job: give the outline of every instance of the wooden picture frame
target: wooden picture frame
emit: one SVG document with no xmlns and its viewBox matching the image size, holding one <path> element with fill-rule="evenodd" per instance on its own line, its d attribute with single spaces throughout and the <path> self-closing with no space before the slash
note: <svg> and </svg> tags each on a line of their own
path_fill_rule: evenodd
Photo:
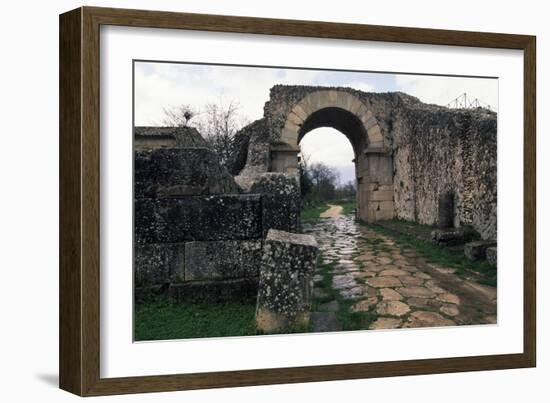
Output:
<svg viewBox="0 0 550 403">
<path fill-rule="evenodd" d="M 536 42 L 534 36 L 320 22 L 287 20 L 87 7 L 82 7 L 60 15 L 60 346 L 60 388 L 82 396 L 101 395 L 319 381 L 533 367 L 536 363 L 536 310 L 535 306 L 536 204 L 535 116 L 536 108 Z M 117 378 L 100 378 L 99 254 L 100 226 L 99 117 L 100 25 L 111 25 L 293 36 L 476 47 L 524 50 L 524 269 L 524 304 L 523 353 L 499 355 L 316 366 Z"/>
</svg>

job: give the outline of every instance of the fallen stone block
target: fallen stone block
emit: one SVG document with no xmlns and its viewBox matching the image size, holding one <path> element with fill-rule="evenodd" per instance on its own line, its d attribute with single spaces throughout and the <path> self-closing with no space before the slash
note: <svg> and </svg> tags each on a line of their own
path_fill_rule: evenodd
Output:
<svg viewBox="0 0 550 403">
<path fill-rule="evenodd" d="M 432 241 L 440 245 L 446 246 L 459 244 L 468 241 L 467 236 L 462 228 L 450 228 L 448 229 L 438 229 L 431 232 L 431 237 Z"/>
<path fill-rule="evenodd" d="M 464 249 L 464 253 L 468 259 L 475 261 L 485 258 L 487 248 L 494 246 L 496 246 L 496 242 L 492 241 L 476 241 L 465 244 Z"/>
<path fill-rule="evenodd" d="M 318 251 L 318 247 L 314 237 L 310 235 L 296 234 L 275 230 L 270 230 L 265 241 L 260 274 L 256 314 L 256 323 L 259 333 L 279 333 L 306 330 L 309 324 L 313 282 Z"/>
<path fill-rule="evenodd" d="M 262 253 L 262 244 L 260 240 L 246 241 L 238 241 L 230 240 L 228 241 L 201 241 L 187 242 L 185 245 L 185 281 L 223 279 L 249 277 L 258 277 Z"/>
<path fill-rule="evenodd" d="M 486 250 L 486 258 L 489 263 L 495 266 L 497 265 L 497 247 L 495 246 L 491 247 L 488 247 Z"/>
</svg>

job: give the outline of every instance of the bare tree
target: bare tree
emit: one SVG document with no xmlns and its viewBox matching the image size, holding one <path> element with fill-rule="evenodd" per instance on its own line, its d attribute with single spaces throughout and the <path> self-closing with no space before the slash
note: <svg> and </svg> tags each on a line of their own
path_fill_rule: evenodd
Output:
<svg viewBox="0 0 550 403">
<path fill-rule="evenodd" d="M 189 105 L 185 104 L 181 104 L 181 105 L 169 107 L 170 108 L 163 108 L 164 116 L 162 123 L 164 126 L 177 127 L 183 127 L 187 126 L 190 120 L 197 114 Z"/>
<path fill-rule="evenodd" d="M 163 108 L 164 114 L 163 125 L 170 126 L 190 126 L 195 127 L 218 155 L 221 163 L 224 165 L 228 162 L 232 148 L 233 139 L 236 132 L 249 122 L 239 113 L 240 106 L 238 102 L 234 100 L 228 101 L 221 95 L 217 103 L 207 103 L 201 111 L 185 104 L 168 108 Z"/>
<path fill-rule="evenodd" d="M 193 124 L 218 154 L 221 163 L 225 165 L 229 159 L 232 148 L 232 145 L 235 133 L 247 123 L 239 112 L 240 106 L 236 100 L 227 101 L 221 97 L 218 103 L 210 103 L 206 105 Z"/>
<path fill-rule="evenodd" d="M 356 184 L 355 180 L 351 180 L 347 182 L 336 187 L 336 198 L 342 200 L 354 200 L 356 196 Z"/>
<path fill-rule="evenodd" d="M 311 184 L 311 191 L 308 197 L 314 202 L 330 200 L 335 199 L 335 191 L 340 178 L 340 176 L 337 170 L 323 163 L 314 163 L 306 166 L 305 174 Z"/>
</svg>

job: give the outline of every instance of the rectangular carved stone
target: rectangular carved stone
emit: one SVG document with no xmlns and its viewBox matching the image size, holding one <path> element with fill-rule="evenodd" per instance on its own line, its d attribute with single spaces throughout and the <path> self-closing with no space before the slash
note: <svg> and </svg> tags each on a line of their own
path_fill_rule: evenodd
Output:
<svg viewBox="0 0 550 403">
<path fill-rule="evenodd" d="M 134 192 L 136 198 L 179 195 L 195 195 L 233 193 L 239 193 L 240 189 L 232 177 L 219 163 L 218 158 L 215 152 L 205 147 L 199 148 L 163 148 L 134 152 L 134 177 L 135 181 Z"/>
<path fill-rule="evenodd" d="M 393 201 L 393 190 L 381 191 L 383 190 L 378 190 L 376 191 L 372 191 L 370 194 L 370 200 L 373 201 Z"/>
<path fill-rule="evenodd" d="M 259 268 L 261 261 L 262 246 L 261 241 L 201 241 L 189 242 L 185 244 L 185 281 L 198 280 L 204 280 L 223 279 L 247 277 L 257 277 L 259 273 Z"/>
<path fill-rule="evenodd" d="M 431 237 L 432 241 L 440 245 L 444 246 L 455 245 L 463 243 L 468 240 L 468 236 L 462 228 L 450 228 L 446 229 L 437 229 L 431 232 Z"/>
<path fill-rule="evenodd" d="M 169 243 L 199 240 L 220 240 L 229 239 L 238 240 L 257 239 L 262 236 L 262 225 L 260 195 L 249 194 L 245 195 L 188 196 L 152 199 L 135 199 L 135 228 L 136 240 L 143 243 Z"/>
<path fill-rule="evenodd" d="M 135 283 L 137 287 L 157 285 L 183 280 L 184 272 L 184 244 L 179 243 L 171 244 L 142 244 L 136 243 L 134 250 L 134 273 Z"/>
<path fill-rule="evenodd" d="M 256 299 L 258 288 L 258 277 L 249 278 L 209 281 L 193 281 L 171 285 L 168 290 L 168 295 L 178 302 L 219 304 L 220 303 L 253 303 Z"/>
<path fill-rule="evenodd" d="M 299 187 L 297 180 L 292 176 L 281 173 L 265 173 L 251 186 L 251 192 L 254 193 L 262 194 L 262 222 L 264 237 L 270 229 L 274 229 L 292 232 L 298 231 L 300 226 L 300 221 L 301 203 Z"/>
<path fill-rule="evenodd" d="M 256 323 L 259 331 L 265 333 L 279 333 L 289 331 L 306 330 L 309 322 L 311 302 L 312 280 L 315 271 L 318 247 L 314 237 L 309 235 L 296 234 L 275 230 L 270 230 L 265 241 L 260 275 L 256 314 Z"/>
</svg>

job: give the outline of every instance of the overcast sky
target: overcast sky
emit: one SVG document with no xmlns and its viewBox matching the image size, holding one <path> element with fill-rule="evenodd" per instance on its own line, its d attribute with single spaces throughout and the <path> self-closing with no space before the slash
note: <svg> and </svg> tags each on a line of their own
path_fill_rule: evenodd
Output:
<svg viewBox="0 0 550 403">
<path fill-rule="evenodd" d="M 269 89 L 276 84 L 334 86 L 345 86 L 368 92 L 380 92 L 401 91 L 417 97 L 423 102 L 445 105 L 465 91 L 471 98 L 477 98 L 497 110 L 498 104 L 498 81 L 494 79 L 411 75 L 383 73 L 353 72 L 230 66 L 219 66 L 188 64 L 148 62 L 135 62 L 135 124 L 139 126 L 144 125 L 162 125 L 164 108 L 185 104 L 199 110 L 209 103 L 217 103 L 221 99 L 238 101 L 241 115 L 249 122 L 263 117 L 263 107 L 269 96 Z M 301 142 L 302 151 L 310 156 L 310 162 L 321 161 L 336 168 L 340 172 L 342 183 L 354 179 L 353 152 L 350 144 L 346 137 L 334 129 L 321 128 L 308 133 Z"/>
</svg>

